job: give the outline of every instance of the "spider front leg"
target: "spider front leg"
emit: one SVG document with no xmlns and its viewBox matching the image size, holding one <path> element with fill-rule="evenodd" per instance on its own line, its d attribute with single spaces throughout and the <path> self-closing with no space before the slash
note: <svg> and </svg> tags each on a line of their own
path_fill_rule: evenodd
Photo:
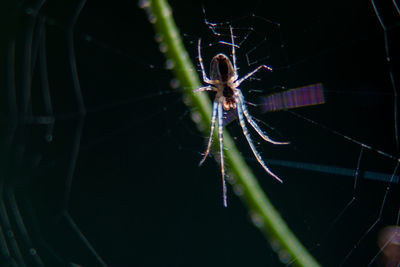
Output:
<svg viewBox="0 0 400 267">
<path fill-rule="evenodd" d="M 236 81 L 235 82 L 235 86 L 237 87 L 244 81 L 249 78 L 262 68 L 264 68 L 270 71 L 272 71 L 272 68 L 266 65 L 262 65 L 258 67 L 249 73 L 247 74 L 243 77 Z"/>
<path fill-rule="evenodd" d="M 251 115 L 249 113 L 246 106 L 243 95 L 240 90 L 237 90 L 237 96 L 236 98 L 240 101 L 238 101 L 246 118 L 249 123 L 264 140 L 270 143 L 277 145 L 285 145 L 291 143 L 289 142 L 283 142 L 275 141 L 270 138 L 262 131 L 258 125 L 253 119 Z"/>
<path fill-rule="evenodd" d="M 210 84 L 211 82 L 211 81 L 207 76 L 204 68 L 203 61 L 201 54 L 201 38 L 199 38 L 198 43 L 198 58 L 202 73 L 203 81 L 206 83 Z"/>
<path fill-rule="evenodd" d="M 196 92 L 211 91 L 216 91 L 216 89 L 212 86 L 203 86 L 205 87 L 201 87 L 194 90 L 194 92 L 198 93 Z"/>
<path fill-rule="evenodd" d="M 230 28 L 231 39 L 232 47 L 232 57 L 234 73 L 235 76 L 233 80 L 236 80 L 238 78 L 237 75 L 236 57 L 235 46 L 233 32 L 231 25 L 229 28 Z"/>
<path fill-rule="evenodd" d="M 245 124 L 245 121 L 243 117 L 242 102 L 241 104 L 240 99 L 236 99 L 238 100 L 237 111 L 239 119 L 240 125 L 246 138 L 253 153 L 260 165 L 264 168 L 266 172 L 280 182 L 283 183 L 283 181 L 266 166 L 260 155 L 256 149 L 255 145 L 254 145 L 247 128 Z"/>
</svg>

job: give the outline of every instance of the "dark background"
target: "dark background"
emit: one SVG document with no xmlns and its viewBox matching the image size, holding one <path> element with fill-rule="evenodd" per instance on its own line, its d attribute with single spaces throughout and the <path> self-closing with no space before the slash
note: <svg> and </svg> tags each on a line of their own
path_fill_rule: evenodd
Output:
<svg viewBox="0 0 400 267">
<path fill-rule="evenodd" d="M 222 208 L 219 166 L 210 158 L 200 169 L 198 165 L 206 139 L 196 128 L 178 90 L 171 89 L 172 73 L 165 68 L 165 59 L 155 40 L 155 33 L 144 12 L 133 1 L 88 1 L 79 14 L 77 1 L 46 1 L 38 13 L 30 14 L 37 2 L 4 2 L 2 45 L 2 92 L 1 99 L 2 141 L 0 231 L 2 266 L 39 266 L 39 257 L 45 266 L 64 266 L 71 262 L 84 266 L 96 266 L 100 264 L 80 238 L 85 237 L 108 266 L 278 266 L 282 265 L 266 240 L 252 223 L 247 210 L 229 187 L 229 208 Z M 291 141 L 288 147 L 265 144 L 252 133 L 264 158 L 289 160 L 356 169 L 362 146 L 348 140 L 343 134 L 375 148 L 363 149 L 359 172 L 372 171 L 393 174 L 397 161 L 377 153 L 376 149 L 398 156 L 394 135 L 393 94 L 388 65 L 385 60 L 384 33 L 369 1 L 281 1 L 277 2 L 247 1 L 235 4 L 231 1 L 173 1 L 171 5 L 175 19 L 192 60 L 196 62 L 198 38 L 203 38 L 203 58 L 206 63 L 218 52 L 230 53 L 229 47 L 217 44 L 220 39 L 229 41 L 229 37 L 216 37 L 203 21 L 229 22 L 242 38 L 251 25 L 256 30 L 237 52 L 241 75 L 256 67 L 247 65 L 245 54 L 257 47 L 249 56 L 260 64 L 272 65 L 274 73 L 258 73 L 257 80 L 242 84 L 245 97 L 255 101 L 260 94 L 248 93 L 249 89 L 263 90 L 262 96 L 280 87 L 292 88 L 322 82 L 326 91 L 326 104 L 294 110 L 298 114 L 318 122 L 314 125 L 287 111 L 260 114 L 255 107 L 250 111 L 272 128 L 262 125 L 275 139 Z M 366 266 L 379 251 L 376 241 L 380 228 L 396 223 L 398 204 L 394 199 L 399 184 L 391 184 L 381 217 L 379 216 L 387 183 L 360 179 L 354 189 L 354 178 L 333 173 L 327 174 L 283 167 L 271 167 L 284 181 L 283 186 L 267 175 L 254 159 L 235 121 L 228 127 L 263 188 L 292 230 L 323 266 Z M 53 132 L 46 124 L 30 123 L 28 118 L 47 114 L 42 95 L 44 85 L 41 79 L 43 73 L 47 74 L 55 123 Z M 394 46 L 393 35 L 398 29 L 395 10 L 388 3 L 376 2 L 387 23 L 392 26 L 389 37 L 391 52 Z M 80 107 L 75 94 L 74 75 L 70 67 L 71 62 L 76 64 L 84 105 Z M 43 48 L 46 56 L 47 69 L 35 61 L 35 47 Z M 27 76 L 24 61 L 29 55 L 23 52 L 25 47 L 32 47 L 31 78 Z M 74 56 L 69 49 L 71 17 L 80 14 L 73 31 Z M 39 44 L 38 19 L 44 19 L 45 47 Z M 10 52 L 9 40 L 15 40 L 15 66 L 5 59 Z M 9 95 L 14 90 L 18 112 L 12 112 Z M 73 230 L 69 218 L 73 219 L 83 235 Z M 392 53 L 396 80 L 398 57 Z M 7 83 L 10 77 L 15 77 L 15 87 Z M 23 108 L 27 94 L 29 99 L 26 113 Z M 32 44 L 27 43 L 32 28 Z M 354 196 L 356 201 L 344 210 Z M 280 24 L 280 30 L 275 26 L 267 20 Z M 378 217 L 378 224 L 368 231 Z M 15 131 L 9 130 L 16 123 Z"/>
</svg>

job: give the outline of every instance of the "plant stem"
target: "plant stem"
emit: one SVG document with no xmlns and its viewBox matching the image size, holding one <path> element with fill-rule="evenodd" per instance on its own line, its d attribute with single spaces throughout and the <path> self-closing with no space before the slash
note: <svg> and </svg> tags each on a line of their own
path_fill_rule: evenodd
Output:
<svg viewBox="0 0 400 267">
<path fill-rule="evenodd" d="M 224 135 L 225 155 L 226 161 L 230 167 L 230 173 L 234 178 L 234 185 L 241 189 L 240 196 L 250 211 L 250 214 L 254 223 L 262 232 L 273 245 L 274 249 L 283 263 L 292 263 L 297 266 L 311 267 L 314 266 L 320 266 L 316 261 L 296 238 L 267 197 L 259 185 L 256 178 L 241 156 L 229 134 L 225 130 Z M 167 58 L 173 66 L 173 72 L 178 80 L 184 96 L 185 102 L 190 108 L 198 129 L 205 134 L 209 132 L 211 116 L 211 104 L 206 94 L 200 93 L 194 93 L 193 90 L 202 86 L 194 67 L 183 44 L 172 16 L 171 8 L 165 0 L 142 0 L 139 5 L 146 10 L 148 14 L 150 22 L 154 24 L 160 44 L 165 47 L 165 54 Z"/>
</svg>

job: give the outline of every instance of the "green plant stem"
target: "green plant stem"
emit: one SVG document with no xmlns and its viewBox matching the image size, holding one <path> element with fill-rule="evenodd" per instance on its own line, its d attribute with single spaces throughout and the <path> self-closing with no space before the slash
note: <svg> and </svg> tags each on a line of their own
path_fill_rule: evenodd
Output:
<svg viewBox="0 0 400 267">
<path fill-rule="evenodd" d="M 271 203 L 259 185 L 256 178 L 238 151 L 232 139 L 225 130 L 224 135 L 225 155 L 226 161 L 230 167 L 229 172 L 234 178 L 234 186 L 239 187 L 241 192 L 240 196 L 250 211 L 250 214 L 255 224 L 264 234 L 273 245 L 281 260 L 285 263 L 292 261 L 295 265 L 307 267 L 316 266 L 320 266 L 316 261 L 302 245 L 288 227 L 277 211 Z M 141 1 L 140 5 L 147 11 L 150 22 L 154 24 L 158 36 L 162 46 L 166 48 L 165 56 L 173 63 L 173 71 L 180 84 L 185 101 L 191 110 L 193 116 L 198 127 L 205 135 L 209 133 L 210 122 L 211 118 L 211 104 L 206 94 L 202 93 L 195 93 L 192 91 L 202 85 L 187 52 L 184 47 L 177 28 L 173 19 L 171 8 L 165 0 L 151 0 L 149 1 Z"/>
</svg>

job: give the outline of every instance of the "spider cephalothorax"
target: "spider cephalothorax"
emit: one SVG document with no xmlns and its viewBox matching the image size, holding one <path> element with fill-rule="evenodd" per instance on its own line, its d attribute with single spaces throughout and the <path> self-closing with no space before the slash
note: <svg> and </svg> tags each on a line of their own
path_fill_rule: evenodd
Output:
<svg viewBox="0 0 400 267">
<path fill-rule="evenodd" d="M 203 163 L 209 154 L 212 142 L 213 133 L 215 128 L 216 118 L 218 118 L 218 133 L 220 149 L 220 159 L 223 188 L 223 200 L 224 206 L 227 206 L 225 174 L 223 150 L 223 110 L 232 110 L 236 109 L 240 125 L 253 153 L 258 161 L 266 171 L 269 174 L 279 181 L 283 181 L 268 168 L 257 151 L 252 141 L 245 122 L 245 117 L 248 122 L 264 140 L 274 144 L 288 144 L 288 142 L 278 142 L 269 138 L 259 127 L 248 112 L 243 95 L 238 87 L 242 82 L 250 77 L 262 68 L 272 71 L 271 68 L 265 65 L 262 65 L 238 80 L 235 51 L 234 36 L 230 27 L 232 52 L 232 58 L 233 64 L 227 56 L 223 54 L 218 54 L 213 57 L 210 66 L 210 80 L 206 75 L 201 54 L 201 39 L 199 39 L 198 46 L 198 53 L 199 61 L 202 72 L 203 80 L 208 86 L 197 88 L 195 92 L 208 91 L 215 91 L 216 95 L 213 104 L 210 135 L 207 148 L 199 165 Z"/>
</svg>

